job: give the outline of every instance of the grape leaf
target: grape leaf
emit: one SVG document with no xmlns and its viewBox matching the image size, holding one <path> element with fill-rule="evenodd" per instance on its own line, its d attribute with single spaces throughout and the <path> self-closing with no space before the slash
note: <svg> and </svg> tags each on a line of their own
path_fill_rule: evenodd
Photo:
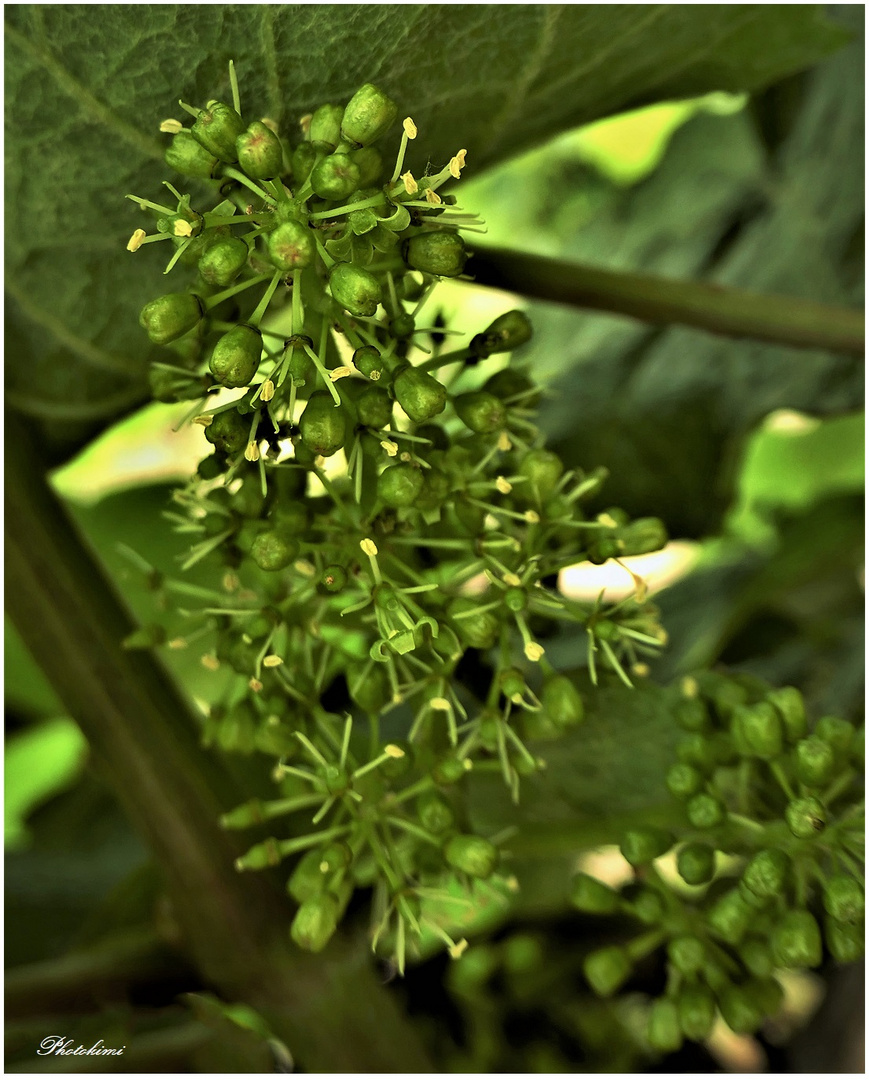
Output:
<svg viewBox="0 0 869 1080">
<path fill-rule="evenodd" d="M 824 20 L 817 5 L 511 5 L 500 7 L 465 5 L 103 5 L 97 12 L 81 5 L 22 5 L 6 7 L 6 118 L 8 231 L 6 248 L 9 403 L 40 420 L 48 451 L 58 458 L 146 396 L 145 374 L 150 350 L 136 322 L 137 311 L 159 289 L 161 254 L 144 248 L 134 259 L 122 247 L 140 221 L 139 212 L 122 198 L 129 191 L 154 197 L 165 174 L 158 125 L 167 115 L 180 115 L 178 96 L 198 104 L 228 92 L 227 60 L 237 61 L 247 111 L 271 116 L 290 132 L 301 115 L 325 100 L 346 100 L 362 81 L 376 81 L 413 115 L 421 132 L 409 164 L 422 172 L 427 158 L 440 163 L 465 145 L 474 168 L 492 164 L 565 128 L 644 103 L 714 90 L 752 90 L 811 64 L 840 45 L 847 35 Z"/>
</svg>

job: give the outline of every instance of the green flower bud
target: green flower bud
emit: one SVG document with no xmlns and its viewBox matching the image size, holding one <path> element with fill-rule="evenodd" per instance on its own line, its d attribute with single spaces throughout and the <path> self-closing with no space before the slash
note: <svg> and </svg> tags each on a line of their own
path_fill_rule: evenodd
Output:
<svg viewBox="0 0 869 1080">
<path fill-rule="evenodd" d="M 314 191 L 320 198 L 331 200 L 344 200 L 359 188 L 361 174 L 358 166 L 351 156 L 346 154 L 332 154 L 319 162 L 312 171 L 311 180 Z"/>
<path fill-rule="evenodd" d="M 826 812 L 819 800 L 813 797 L 793 799 L 787 806 L 785 812 L 785 818 L 793 835 L 801 839 L 810 839 L 823 831 L 826 825 Z"/>
<path fill-rule="evenodd" d="M 540 503 L 553 493 L 564 471 L 564 466 L 558 455 L 543 449 L 531 449 L 523 456 L 519 464 L 518 473 L 527 479 L 527 484 L 519 485 L 518 490 L 522 495 L 530 489 Z"/>
<path fill-rule="evenodd" d="M 690 764 L 682 763 L 676 763 L 667 771 L 666 784 L 668 789 L 674 797 L 683 800 L 688 799 L 702 790 L 704 783 L 704 778 L 701 772 Z"/>
<path fill-rule="evenodd" d="M 727 676 L 719 676 L 712 683 L 709 694 L 715 713 L 720 721 L 725 725 L 729 723 L 732 713 L 737 707 L 746 703 L 749 697 L 747 689 Z M 711 676 L 716 673 L 707 673 Z"/>
<path fill-rule="evenodd" d="M 336 931 L 339 917 L 340 907 L 338 899 L 330 893 L 323 893 L 308 899 L 302 903 L 292 923 L 290 933 L 293 940 L 299 947 L 312 952 L 319 952 L 324 948 Z"/>
<path fill-rule="evenodd" d="M 836 754 L 830 744 L 815 734 L 798 742 L 794 750 L 796 776 L 799 782 L 811 788 L 823 788 L 831 781 L 837 770 Z"/>
<path fill-rule="evenodd" d="M 283 150 L 278 136 L 265 124 L 260 121 L 254 121 L 248 127 L 236 140 L 236 150 L 238 162 L 246 174 L 254 180 L 265 180 L 279 177 L 283 170 Z"/>
<path fill-rule="evenodd" d="M 396 399 L 410 419 L 417 423 L 422 423 L 433 418 L 443 412 L 446 402 L 446 389 L 432 375 L 409 366 L 401 370 L 394 380 L 393 387 Z"/>
<path fill-rule="evenodd" d="M 722 823 L 726 816 L 726 809 L 721 801 L 706 793 L 700 793 L 691 797 L 686 806 L 689 823 L 695 828 L 704 831 L 714 828 Z"/>
<path fill-rule="evenodd" d="M 236 141 L 245 130 L 245 125 L 240 115 L 230 106 L 224 103 L 215 101 L 210 104 L 208 109 L 200 111 L 191 131 L 192 136 L 202 147 L 221 161 L 229 163 L 237 161 Z"/>
<path fill-rule="evenodd" d="M 854 963 L 862 959 L 865 951 L 865 928 L 862 922 L 855 925 L 840 923 L 828 916 L 825 920 L 824 929 L 825 941 L 832 957 L 839 963 Z"/>
<path fill-rule="evenodd" d="M 268 245 L 269 257 L 276 268 L 282 271 L 298 270 L 309 266 L 313 263 L 316 252 L 315 242 L 311 230 L 301 223 L 294 221 L 288 221 L 274 229 L 268 236 Z"/>
<path fill-rule="evenodd" d="M 344 109 L 341 105 L 325 104 L 316 109 L 311 118 L 308 133 L 308 139 L 312 142 L 325 144 L 334 149 L 341 140 L 341 127 L 344 114 Z"/>
<path fill-rule="evenodd" d="M 519 310 L 511 310 L 497 317 L 484 332 L 475 336 L 471 342 L 470 347 L 473 354 L 484 360 L 494 354 L 511 351 L 530 340 L 532 333 L 532 325 L 526 314 Z"/>
<path fill-rule="evenodd" d="M 712 725 L 708 709 L 704 701 L 699 697 L 682 700 L 677 706 L 675 712 L 676 721 L 684 730 L 694 733 L 701 733 L 708 732 Z"/>
<path fill-rule="evenodd" d="M 246 447 L 248 442 L 250 424 L 234 409 L 215 414 L 209 425 L 204 428 L 205 438 L 219 450 L 228 455 L 235 455 Z"/>
<path fill-rule="evenodd" d="M 783 728 L 779 712 L 768 702 L 760 702 L 750 706 L 742 705 L 735 708 L 730 719 L 731 732 L 741 754 L 771 761 L 781 754 L 783 747 Z"/>
<path fill-rule="evenodd" d="M 498 850 L 491 842 L 482 837 L 473 835 L 458 835 L 451 838 L 444 847 L 444 858 L 450 866 L 473 877 L 485 879 L 491 876 L 498 864 Z"/>
<path fill-rule="evenodd" d="M 388 427 L 392 419 L 393 403 L 387 391 L 375 385 L 369 385 L 364 387 L 355 403 L 359 423 L 379 430 Z"/>
<path fill-rule="evenodd" d="M 366 146 L 352 152 L 351 157 L 360 170 L 360 188 L 376 187 L 381 182 L 384 169 L 383 157 L 377 148 Z"/>
<path fill-rule="evenodd" d="M 455 277 L 462 273 L 468 256 L 463 239 L 458 234 L 451 232 L 428 232 L 415 235 L 404 243 L 404 260 L 412 268 L 435 276 Z"/>
<path fill-rule="evenodd" d="M 412 463 L 400 463 L 386 468 L 379 476 L 377 484 L 377 491 L 379 496 L 387 505 L 397 508 L 413 507 L 422 490 L 424 482 L 421 469 Z"/>
<path fill-rule="evenodd" d="M 563 730 L 581 723 L 585 715 L 582 697 L 573 682 L 566 675 L 556 675 L 547 678 L 543 685 L 541 696 L 542 711 L 556 727 Z"/>
<path fill-rule="evenodd" d="M 754 938 L 743 943 L 739 948 L 739 955 L 744 965 L 751 975 L 760 978 L 767 978 L 772 972 L 775 966 L 771 948 L 766 939 Z"/>
<path fill-rule="evenodd" d="M 258 567 L 265 571 L 279 571 L 286 568 L 299 556 L 299 543 L 283 529 L 266 529 L 257 535 L 251 547 L 251 557 Z"/>
<path fill-rule="evenodd" d="M 629 829 L 624 835 L 620 845 L 620 849 L 623 856 L 632 866 L 640 866 L 649 863 L 669 851 L 675 842 L 672 834 L 665 830 L 653 827 Z"/>
<path fill-rule="evenodd" d="M 677 757 L 681 762 L 692 765 L 702 773 L 707 774 L 711 772 L 717 764 L 713 745 L 708 737 L 696 732 L 681 738 L 678 742 L 676 748 Z"/>
<path fill-rule="evenodd" d="M 323 155 L 311 142 L 304 142 L 297 147 L 292 156 L 292 169 L 294 178 L 300 186 L 308 179 L 314 167 Z"/>
<path fill-rule="evenodd" d="M 694 885 L 704 885 L 713 878 L 715 870 L 715 851 L 711 846 L 703 843 L 690 843 L 681 848 L 677 855 L 677 869 L 680 875 L 687 884 Z"/>
<path fill-rule="evenodd" d="M 322 590 L 328 593 L 340 593 L 345 589 L 348 582 L 348 575 L 346 569 L 342 566 L 338 564 L 330 564 L 324 570 L 320 578 L 320 583 Z"/>
<path fill-rule="evenodd" d="M 397 106 L 383 91 L 371 84 L 364 84 L 353 96 L 345 108 L 342 123 L 342 132 L 345 138 L 360 145 L 365 146 L 379 139 L 391 126 L 397 115 Z"/>
<path fill-rule="evenodd" d="M 649 1012 L 647 1034 L 648 1041 L 652 1048 L 662 1053 L 671 1053 L 676 1051 L 681 1047 L 683 1039 L 677 1005 L 669 999 L 659 999 L 654 1001 Z"/>
<path fill-rule="evenodd" d="M 226 463 L 223 459 L 222 455 L 216 453 L 210 455 L 202 460 L 197 467 L 197 475 L 200 479 L 208 481 L 216 479 L 226 471 Z"/>
<path fill-rule="evenodd" d="M 803 910 L 787 911 L 774 925 L 771 934 L 771 946 L 777 966 L 788 968 L 813 968 L 820 964 L 822 957 L 822 943 L 820 929 L 816 920 L 810 912 Z"/>
<path fill-rule="evenodd" d="M 432 776 L 436 783 L 442 786 L 451 786 L 459 782 L 468 772 L 463 760 L 452 756 L 448 756 L 437 761 L 432 768 Z"/>
<path fill-rule="evenodd" d="M 476 612 L 480 604 L 466 597 L 456 597 L 448 603 L 447 611 L 451 626 L 464 644 L 476 649 L 488 649 L 494 646 L 500 630 L 500 622 L 492 611 Z"/>
<path fill-rule="evenodd" d="M 698 974 L 702 969 L 706 961 L 706 950 L 704 944 L 699 938 L 691 936 L 685 936 L 671 940 L 667 947 L 668 958 L 675 969 L 682 975 L 688 978 Z"/>
<path fill-rule="evenodd" d="M 360 373 L 373 382 L 380 382 L 385 370 L 388 375 L 388 370 L 384 365 L 379 350 L 371 346 L 363 346 L 355 351 L 352 358 L 354 365 Z"/>
<path fill-rule="evenodd" d="M 162 296 L 145 305 L 138 320 L 152 342 L 159 345 L 167 344 L 182 336 L 197 326 L 204 314 L 204 304 L 197 295 L 186 293 L 176 293 Z"/>
<path fill-rule="evenodd" d="M 828 743 L 837 754 L 843 759 L 847 757 L 855 734 L 855 727 L 846 720 L 831 716 L 827 716 L 820 719 L 816 725 L 813 734 Z"/>
<path fill-rule="evenodd" d="M 661 922 L 665 913 L 664 903 L 659 892 L 651 888 L 643 887 L 633 897 L 630 902 L 631 913 L 641 922 L 645 925 L 652 926 Z"/>
<path fill-rule="evenodd" d="M 492 434 L 503 429 L 507 419 L 507 410 L 501 401 L 496 397 L 483 391 L 478 391 L 460 395 L 454 399 L 454 405 L 457 415 L 470 430 L 480 434 Z"/>
<path fill-rule="evenodd" d="M 750 860 L 743 873 L 742 886 L 757 898 L 767 900 L 783 895 L 790 874 L 791 860 L 785 853 L 777 849 L 768 849 L 759 852 Z M 750 901 L 751 897 L 744 897 Z"/>
<path fill-rule="evenodd" d="M 389 326 L 390 332 L 394 338 L 398 341 L 411 337 L 415 330 L 416 326 L 414 317 L 408 313 L 404 312 L 391 319 Z"/>
<path fill-rule="evenodd" d="M 258 370 L 262 353 L 262 334 L 251 326 L 241 324 L 235 327 L 223 335 L 215 345 L 209 364 L 210 369 L 215 378 L 226 387 L 235 388 L 248 386 Z"/>
<path fill-rule="evenodd" d="M 188 130 L 183 130 L 174 135 L 172 141 L 165 151 L 164 158 L 167 165 L 183 176 L 205 179 L 213 179 L 219 163 L 218 159 L 197 142 Z"/>
<path fill-rule="evenodd" d="M 344 408 L 336 407 L 330 395 L 324 392 L 318 392 L 311 396 L 299 421 L 299 426 L 303 443 L 315 456 L 330 457 L 343 447 L 347 436 L 346 414 Z"/>
<path fill-rule="evenodd" d="M 505 368 L 491 376 L 483 385 L 482 389 L 504 401 L 526 408 L 535 408 L 540 404 L 541 394 L 533 382 L 523 373 L 510 368 Z"/>
<path fill-rule="evenodd" d="M 451 483 L 447 475 L 438 469 L 430 468 L 422 471 L 423 477 L 423 487 L 416 503 L 416 508 L 424 512 L 434 511 L 440 508 L 450 493 Z"/>
<path fill-rule="evenodd" d="M 208 284 L 225 287 L 231 285 L 236 279 L 246 264 L 249 256 L 249 249 L 246 243 L 239 238 L 230 236 L 222 238 L 208 247 L 199 259 L 198 266 L 199 273 Z"/>
<path fill-rule="evenodd" d="M 355 316 L 369 317 L 374 315 L 381 300 L 381 288 L 375 277 L 363 268 L 345 263 L 340 263 L 333 270 L 330 276 L 330 285 L 332 296 L 335 302 Z"/>
<path fill-rule="evenodd" d="M 597 995 L 604 997 L 611 996 L 626 982 L 631 973 L 632 963 L 626 951 L 618 946 L 608 946 L 591 952 L 584 960 L 583 969 L 586 979 Z"/>
<path fill-rule="evenodd" d="M 573 880 L 571 890 L 571 903 L 580 911 L 589 914 L 602 915 L 613 914 L 619 910 L 620 904 L 620 898 L 618 893 L 607 885 L 596 878 L 585 873 L 578 873 Z"/>
<path fill-rule="evenodd" d="M 742 897 L 738 889 L 734 888 L 718 898 L 707 913 L 707 923 L 714 934 L 730 945 L 738 945 L 756 915 L 755 911 Z"/>
<path fill-rule="evenodd" d="M 305 853 L 299 861 L 289 879 L 286 886 L 288 894 L 297 902 L 301 904 L 325 891 L 326 879 L 320 868 L 322 853 L 320 849 L 314 849 Z"/>
<path fill-rule="evenodd" d="M 823 902 L 825 910 L 839 923 L 854 924 L 863 921 L 865 909 L 865 892 L 863 886 L 854 878 L 846 874 L 836 874 L 825 881 L 823 892 Z"/>
<path fill-rule="evenodd" d="M 766 695 L 766 700 L 774 706 L 781 717 L 787 742 L 794 742 L 804 737 L 807 731 L 807 720 L 804 702 L 801 694 L 795 687 L 783 687 L 769 691 Z"/>
<path fill-rule="evenodd" d="M 699 1042 L 709 1037 L 715 1022 L 716 1010 L 715 997 L 707 987 L 699 983 L 685 986 L 680 990 L 677 1002 L 680 1026 L 685 1038 Z"/>
<path fill-rule="evenodd" d="M 758 1030 L 764 1018 L 763 1013 L 754 999 L 753 995 L 744 988 L 733 985 L 727 985 L 719 992 L 718 1003 L 721 1014 L 727 1024 L 735 1034 L 742 1035 L 751 1034 Z"/>
<path fill-rule="evenodd" d="M 422 795 L 417 799 L 416 806 L 417 815 L 423 828 L 436 835 L 445 832 L 453 826 L 455 821 L 455 815 L 449 803 L 444 797 L 434 792 L 429 792 Z"/>
</svg>

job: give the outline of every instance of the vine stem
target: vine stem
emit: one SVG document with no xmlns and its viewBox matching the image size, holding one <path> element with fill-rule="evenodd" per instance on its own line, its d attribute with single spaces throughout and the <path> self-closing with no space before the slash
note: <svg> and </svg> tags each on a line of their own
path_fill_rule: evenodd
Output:
<svg viewBox="0 0 869 1080">
<path fill-rule="evenodd" d="M 269 875 L 238 875 L 232 865 L 243 849 L 218 826 L 219 815 L 244 799 L 223 765 L 202 750 L 189 705 L 150 652 L 124 650 L 120 644 L 133 628 L 125 609 L 48 486 L 27 424 L 11 412 L 6 419 L 6 509 L 7 609 L 24 642 L 88 740 L 93 761 L 152 850 L 162 871 L 189 953 L 206 979 L 231 1001 L 244 1001 L 259 1011 L 307 1070 L 329 1072 L 433 1072 L 433 1067 L 397 1003 L 379 981 L 362 942 L 338 939 L 316 956 L 291 948 L 287 931 L 292 911 Z"/>
<path fill-rule="evenodd" d="M 618 271 L 504 249 L 474 247 L 469 270 L 477 284 L 503 289 L 529 297 L 627 316 L 649 323 L 686 325 L 725 336 L 760 340 L 807 349 L 821 349 L 850 354 L 863 354 L 865 341 L 864 316 L 861 311 L 787 296 L 761 294 L 708 282 L 681 281 L 647 274 Z"/>
</svg>

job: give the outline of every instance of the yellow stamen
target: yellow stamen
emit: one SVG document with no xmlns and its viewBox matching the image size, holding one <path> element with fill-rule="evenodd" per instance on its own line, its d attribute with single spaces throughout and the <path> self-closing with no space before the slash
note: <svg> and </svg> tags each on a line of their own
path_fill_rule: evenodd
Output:
<svg viewBox="0 0 869 1080">
<path fill-rule="evenodd" d="M 408 194 L 416 194 L 420 190 L 417 182 L 409 170 L 400 177 L 403 182 L 405 189 Z"/>
<path fill-rule="evenodd" d="M 179 120 L 170 118 L 162 121 L 159 127 L 160 132 L 174 134 L 176 134 L 183 130 L 183 126 Z"/>
<path fill-rule="evenodd" d="M 271 379 L 266 379 L 261 386 L 260 395 L 262 401 L 267 402 L 273 399 L 275 392 L 275 385 Z"/>
<path fill-rule="evenodd" d="M 412 140 L 416 138 L 418 133 L 418 129 L 411 118 L 407 117 L 403 122 L 403 128 L 407 138 Z"/>
<path fill-rule="evenodd" d="M 466 149 L 461 149 L 450 161 L 448 166 L 450 173 L 454 178 L 459 179 L 461 175 L 461 171 L 465 166 L 465 161 L 467 152 Z"/>
<path fill-rule="evenodd" d="M 141 246 L 147 234 L 143 229 L 140 228 L 135 230 L 127 244 L 127 250 L 131 252 L 137 251 Z"/>
<path fill-rule="evenodd" d="M 175 236 L 189 238 L 192 234 L 192 227 L 189 222 L 182 220 L 177 220 L 174 225 L 173 232 Z"/>
</svg>

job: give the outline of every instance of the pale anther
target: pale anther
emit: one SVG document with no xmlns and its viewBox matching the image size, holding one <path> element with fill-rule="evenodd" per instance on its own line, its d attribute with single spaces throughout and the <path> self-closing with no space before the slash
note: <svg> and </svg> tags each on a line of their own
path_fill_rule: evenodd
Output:
<svg viewBox="0 0 869 1080">
<path fill-rule="evenodd" d="M 135 230 L 127 244 L 127 250 L 131 252 L 137 251 L 141 246 L 147 234 L 143 229 L 140 228 Z"/>
<path fill-rule="evenodd" d="M 360 547 L 364 554 L 366 554 L 369 558 L 376 557 L 378 553 L 378 550 L 374 542 L 369 537 L 360 541 Z"/>
<path fill-rule="evenodd" d="M 162 121 L 159 127 L 160 132 L 165 133 L 176 134 L 183 130 L 183 126 L 179 120 L 170 118 Z"/>
<path fill-rule="evenodd" d="M 407 173 L 402 174 L 400 178 L 403 182 L 405 189 L 408 194 L 416 194 L 418 191 L 418 184 L 409 170 Z"/>
<path fill-rule="evenodd" d="M 418 131 L 416 126 L 411 118 L 409 116 L 403 120 L 403 128 L 407 137 L 412 140 L 417 137 Z"/>
</svg>

